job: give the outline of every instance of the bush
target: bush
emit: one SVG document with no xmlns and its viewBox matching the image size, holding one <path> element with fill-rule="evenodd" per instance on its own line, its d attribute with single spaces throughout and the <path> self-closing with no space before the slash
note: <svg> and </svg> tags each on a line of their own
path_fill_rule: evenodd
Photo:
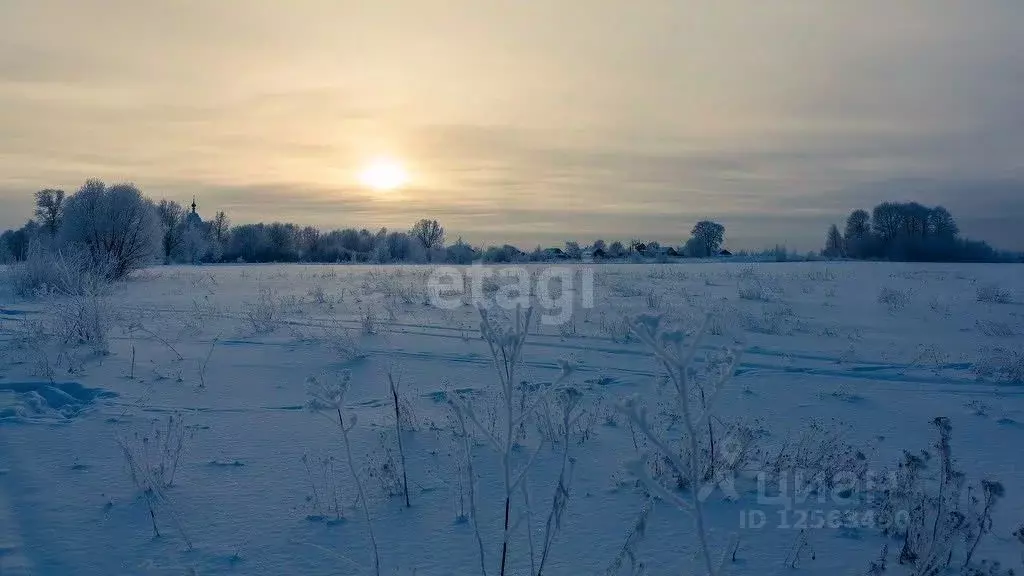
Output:
<svg viewBox="0 0 1024 576">
<path fill-rule="evenodd" d="M 879 292 L 877 299 L 879 303 L 887 305 L 890 312 L 894 312 L 902 310 L 907 307 L 911 299 L 909 291 L 903 291 L 889 287 L 882 287 Z"/>
<path fill-rule="evenodd" d="M 980 286 L 977 290 L 976 300 L 979 302 L 1005 304 L 1009 304 L 1013 302 L 1013 293 L 1008 289 L 1004 288 L 997 284 L 992 283 Z"/>
<path fill-rule="evenodd" d="M 769 278 L 760 276 L 751 268 L 745 268 L 739 275 L 737 288 L 739 297 L 744 300 L 761 301 L 772 301 L 776 299 L 780 296 L 782 290 L 778 283 Z"/>
<path fill-rule="evenodd" d="M 10 266 L 8 277 L 8 281 L 14 294 L 25 298 L 41 297 L 51 295 L 74 296 L 94 295 L 103 291 L 106 280 L 110 274 L 108 265 L 104 262 L 93 262 L 86 256 L 73 249 L 57 250 L 47 247 L 40 241 L 32 240 L 24 261 Z"/>
<path fill-rule="evenodd" d="M 260 288 L 255 302 L 243 302 L 242 307 L 243 317 L 250 326 L 255 334 L 260 335 L 272 333 L 279 326 L 282 309 L 282 300 L 275 291 L 269 288 Z"/>
<path fill-rule="evenodd" d="M 1009 349 L 997 347 L 983 352 L 982 356 L 974 363 L 973 370 L 978 377 L 1008 384 L 1017 384 L 1024 383 L 1024 352 L 1014 349 Z"/>
<path fill-rule="evenodd" d="M 7 279 L 14 294 L 23 297 L 33 297 L 41 293 L 48 293 L 58 285 L 58 277 L 57 270 L 50 259 L 49 254 L 44 253 L 39 244 L 34 242 L 30 248 L 25 261 L 11 265 Z"/>
<path fill-rule="evenodd" d="M 56 303 L 54 309 L 54 333 L 63 343 L 75 345 L 88 344 L 94 347 L 97 352 L 105 355 L 107 351 L 107 338 L 112 312 L 107 302 L 97 294 L 84 294 L 74 296 Z"/>
<path fill-rule="evenodd" d="M 1004 322 L 984 320 L 976 320 L 976 326 L 981 333 L 988 337 L 1005 338 L 1011 338 L 1017 334 L 1010 324 Z"/>
</svg>

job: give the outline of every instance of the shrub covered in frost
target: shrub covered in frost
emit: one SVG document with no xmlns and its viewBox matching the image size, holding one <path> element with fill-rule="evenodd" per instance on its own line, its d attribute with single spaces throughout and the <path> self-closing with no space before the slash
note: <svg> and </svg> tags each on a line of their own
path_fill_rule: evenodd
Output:
<svg viewBox="0 0 1024 576">
<path fill-rule="evenodd" d="M 976 298 L 978 302 L 1008 304 L 1013 302 L 1013 293 L 1008 289 L 1004 288 L 998 284 L 992 283 L 978 286 Z"/>
</svg>

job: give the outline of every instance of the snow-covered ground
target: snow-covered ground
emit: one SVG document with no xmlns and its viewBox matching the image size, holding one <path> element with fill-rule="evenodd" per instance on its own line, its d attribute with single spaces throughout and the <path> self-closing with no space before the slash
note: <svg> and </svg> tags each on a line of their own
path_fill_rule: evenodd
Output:
<svg viewBox="0 0 1024 576">
<path fill-rule="evenodd" d="M 148 268 L 100 296 L 19 300 L 0 292 L 0 574 L 374 574 L 373 547 L 335 414 L 308 411 L 307 379 L 330 383 L 350 374 L 346 424 L 384 574 L 481 574 L 479 529 L 487 575 L 500 573 L 505 492 L 500 456 L 471 421 L 469 460 L 449 397 L 467 404 L 483 429 L 501 430 L 503 419 L 495 367 L 474 306 L 438 306 L 431 299 L 431 267 L 231 266 Z M 864 574 L 888 544 L 887 574 L 914 573 L 897 562 L 904 541 L 882 535 L 877 504 L 905 452 L 930 451 L 923 484 L 934 487 L 942 480 L 936 417 L 949 418 L 954 466 L 966 474 L 959 504 L 968 524 L 976 519 L 969 501 L 985 478 L 1000 481 L 1006 492 L 993 506 L 991 531 L 974 553 L 974 562 L 999 559 L 1005 568 L 1024 569 L 1024 538 L 1012 535 L 1024 522 L 1024 267 L 1017 265 L 929 265 L 866 263 L 700 264 L 573 266 L 573 286 L 552 282 L 533 290 L 544 306 L 534 312 L 555 315 L 546 288 L 572 298 L 566 323 L 532 323 L 516 378 L 517 410 L 526 409 L 511 461 L 529 473 L 512 498 L 508 574 L 536 573 L 566 447 L 574 464 L 567 504 L 543 574 L 631 574 L 631 554 L 649 575 L 701 573 L 695 525 L 691 514 L 658 499 L 635 532 L 650 493 L 627 466 L 654 447 L 616 406 L 630 396 L 647 406 L 655 433 L 679 451 L 684 428 L 661 366 L 629 329 L 627 319 L 646 313 L 691 332 L 711 313 L 696 369 L 716 366 L 715 351 L 727 346 L 743 350 L 739 366 L 715 404 L 710 434 L 717 439 L 714 491 L 702 494 L 710 546 L 732 574 Z M 562 361 L 573 368 L 560 382 L 582 393 L 580 416 L 567 446 L 546 431 L 543 405 L 557 411 Z M 778 480 L 797 469 L 828 479 L 853 474 L 853 490 L 822 490 L 803 501 L 792 480 L 780 490 Z M 404 505 L 389 372 L 398 385 L 411 508 Z M 684 500 L 662 459 L 647 467 Z M 507 293 L 500 279 L 481 283 L 489 298 Z M 511 322 L 516 310 L 494 305 L 490 317 Z M 957 545 L 949 568 L 958 574 L 967 545 Z M 527 268 L 544 279 L 545 266 Z M 609 570 L 622 554 L 621 570 Z"/>
</svg>

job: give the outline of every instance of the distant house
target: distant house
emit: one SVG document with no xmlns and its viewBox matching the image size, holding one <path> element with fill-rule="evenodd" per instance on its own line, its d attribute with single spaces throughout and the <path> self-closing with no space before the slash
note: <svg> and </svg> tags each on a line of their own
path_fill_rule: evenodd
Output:
<svg viewBox="0 0 1024 576">
<path fill-rule="evenodd" d="M 602 249 L 599 248 L 594 250 L 593 249 L 592 256 L 594 259 L 603 259 L 607 257 L 607 253 Z"/>
<path fill-rule="evenodd" d="M 678 251 L 673 247 L 668 247 L 665 251 L 665 255 L 668 256 L 673 257 L 677 257 L 680 255 Z"/>
<path fill-rule="evenodd" d="M 553 248 L 548 248 L 543 251 L 545 257 L 551 259 L 565 259 L 569 256 L 560 248 L 556 247 L 551 247 Z"/>
<path fill-rule="evenodd" d="M 642 254 L 646 253 L 647 249 L 647 245 L 641 242 L 639 242 L 635 244 L 634 243 L 633 248 L 637 253 Z"/>
<path fill-rule="evenodd" d="M 733 255 L 730 251 L 726 249 L 722 249 L 719 254 L 720 256 L 729 257 L 733 256 Z"/>
</svg>

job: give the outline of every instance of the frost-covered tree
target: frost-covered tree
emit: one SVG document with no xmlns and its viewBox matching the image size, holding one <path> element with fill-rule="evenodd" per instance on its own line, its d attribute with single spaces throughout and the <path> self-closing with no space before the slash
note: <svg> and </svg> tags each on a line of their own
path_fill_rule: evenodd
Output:
<svg viewBox="0 0 1024 576">
<path fill-rule="evenodd" d="M 944 207 L 930 208 L 915 202 L 904 203 L 894 202 L 884 202 L 873 208 L 872 219 L 873 236 L 875 241 L 871 256 L 900 260 L 923 260 L 928 261 L 957 259 L 962 247 L 957 238 L 959 230 L 951 214 Z"/>
<path fill-rule="evenodd" d="M 125 183 L 106 186 L 102 181 L 93 179 L 87 181 L 77 192 L 66 199 L 64 209 L 64 221 L 60 236 L 65 243 L 82 248 L 91 266 L 102 269 L 109 278 L 116 279 L 124 277 L 134 270 L 150 264 L 159 256 L 161 247 L 161 228 L 157 210 L 152 201 L 142 195 L 134 184 Z"/>
<path fill-rule="evenodd" d="M 322 236 L 320 230 L 311 226 L 305 226 L 298 231 L 299 259 L 306 262 L 319 261 L 320 254 L 322 249 Z"/>
<path fill-rule="evenodd" d="M 228 242 L 231 224 L 230 219 L 224 211 L 218 211 L 213 219 L 209 222 L 210 230 L 211 253 L 215 260 L 219 260 L 224 252 Z"/>
<path fill-rule="evenodd" d="M 581 258 L 582 254 L 582 251 L 578 243 L 574 241 L 566 241 L 565 244 L 565 253 L 568 258 L 577 260 Z"/>
<path fill-rule="evenodd" d="M 409 235 L 419 240 L 423 247 L 428 253 L 436 249 L 444 249 L 444 244 L 445 230 L 437 220 L 421 219 L 414 224 L 410 230 Z"/>
<path fill-rule="evenodd" d="M 1007 254 L 1001 254 L 984 242 L 973 241 L 959 237 L 959 229 L 953 216 L 942 206 L 932 208 L 913 202 L 882 202 L 873 208 L 871 215 L 863 210 L 855 210 L 847 220 L 844 238 L 846 255 L 853 258 L 875 258 L 904 261 L 959 261 L 963 262 L 1008 260 Z"/>
<path fill-rule="evenodd" d="M 232 228 L 223 257 L 228 260 L 240 260 L 248 262 L 294 262 L 300 259 L 300 246 L 299 242 L 300 228 L 294 224 L 276 222 L 269 224 L 262 223 L 241 225 Z"/>
<path fill-rule="evenodd" d="M 863 238 L 869 235 L 871 230 L 870 220 L 870 216 L 866 210 L 859 209 L 853 211 L 849 216 L 846 221 L 844 237 L 848 239 Z"/>
<path fill-rule="evenodd" d="M 26 259 L 29 251 L 29 246 L 39 233 L 39 225 L 33 220 L 28 220 L 25 225 L 16 230 L 6 230 L 0 237 L 0 244 L 4 245 L 14 261 L 22 261 Z"/>
<path fill-rule="evenodd" d="M 40 227 L 52 237 L 56 235 L 59 230 L 63 217 L 63 213 L 65 194 L 64 190 L 56 189 L 43 189 L 34 193 L 35 203 L 35 216 Z"/>
<path fill-rule="evenodd" d="M 11 252 L 7 243 L 5 236 L 0 236 L 0 264 L 8 264 L 14 262 L 15 260 L 13 253 Z M 6 236 L 7 232 L 4 233 Z"/>
<path fill-rule="evenodd" d="M 709 257 L 717 254 L 721 245 L 724 240 L 724 226 L 716 222 L 704 220 L 697 223 L 692 230 L 691 234 L 694 241 L 693 248 L 698 248 L 700 253 L 692 255 L 700 257 Z"/>
<path fill-rule="evenodd" d="M 615 258 L 620 257 L 624 255 L 626 250 L 622 242 L 620 241 L 613 241 L 608 250 L 608 256 Z"/>
<path fill-rule="evenodd" d="M 873 234 L 883 243 L 891 242 L 898 236 L 903 228 L 903 216 L 900 208 L 897 203 L 891 202 L 884 202 L 874 207 L 871 218 L 872 230 Z"/>
<path fill-rule="evenodd" d="M 904 227 L 903 234 L 914 238 L 925 238 L 929 236 L 929 221 L 931 209 L 916 202 L 912 202 L 902 206 Z"/>
<path fill-rule="evenodd" d="M 459 237 L 455 243 L 447 247 L 446 252 L 446 261 L 450 263 L 459 264 L 470 264 L 479 256 L 479 252 Z"/>
<path fill-rule="evenodd" d="M 226 243 L 224 258 L 228 260 L 235 260 L 247 262 L 257 262 L 262 260 L 268 251 L 264 224 L 246 224 L 233 227 Z"/>
<path fill-rule="evenodd" d="M 525 256 L 517 247 L 507 244 L 500 247 L 492 246 L 487 247 L 483 252 L 481 259 L 486 263 L 506 263 L 522 261 Z"/>
<path fill-rule="evenodd" d="M 603 252 L 607 252 L 608 249 L 604 240 L 602 239 L 598 239 L 593 242 L 592 249 L 594 251 L 600 250 Z"/>
<path fill-rule="evenodd" d="M 929 235 L 940 239 L 953 239 L 957 237 L 959 233 L 959 229 L 953 217 L 948 210 L 941 206 L 938 206 L 930 210 L 927 219 L 927 227 Z"/>
<path fill-rule="evenodd" d="M 173 200 L 162 199 L 157 206 L 161 230 L 161 241 L 164 264 L 170 264 L 178 253 L 181 247 L 184 235 L 185 208 Z"/>
<path fill-rule="evenodd" d="M 206 225 L 201 224 L 196 226 L 184 226 L 182 234 L 182 239 L 180 249 L 180 260 L 192 264 L 197 264 L 207 258 L 211 251 L 211 244 Z"/>
<path fill-rule="evenodd" d="M 360 234 L 357 230 L 349 228 L 341 231 L 339 235 L 339 240 L 341 244 L 342 248 L 350 252 L 358 252 L 360 249 Z"/>
<path fill-rule="evenodd" d="M 207 260 L 211 262 L 221 262 L 224 257 L 224 251 L 225 247 L 224 243 L 219 241 L 215 238 L 212 225 L 207 227 L 207 238 L 208 246 L 206 256 Z"/>
<path fill-rule="evenodd" d="M 283 262 L 293 262 L 299 260 L 299 229 L 295 224 L 274 222 L 267 227 L 267 237 L 273 260 Z"/>
<path fill-rule="evenodd" d="M 403 232 L 389 232 L 379 238 L 374 250 L 373 260 L 378 263 L 399 262 L 412 262 L 421 263 L 427 261 L 427 254 L 420 242 Z"/>
<path fill-rule="evenodd" d="M 222 211 L 218 211 L 211 223 L 211 235 L 213 239 L 222 244 L 226 242 L 230 229 L 230 218 Z"/>
<path fill-rule="evenodd" d="M 844 249 L 843 238 L 838 228 L 835 224 L 832 224 L 827 232 L 825 247 L 822 253 L 822 255 L 828 258 L 836 258 L 843 257 L 845 251 Z"/>
<path fill-rule="evenodd" d="M 525 253 L 525 261 L 532 262 L 542 262 L 549 261 L 555 257 L 555 254 L 559 254 L 564 256 L 564 252 L 559 248 L 544 248 L 538 244 L 531 252 Z"/>
<path fill-rule="evenodd" d="M 871 229 L 870 216 L 866 210 L 859 209 L 852 212 L 847 219 L 844 234 L 844 243 L 847 255 L 853 258 L 861 258 L 865 256 L 869 247 L 871 235 Z"/>
</svg>

